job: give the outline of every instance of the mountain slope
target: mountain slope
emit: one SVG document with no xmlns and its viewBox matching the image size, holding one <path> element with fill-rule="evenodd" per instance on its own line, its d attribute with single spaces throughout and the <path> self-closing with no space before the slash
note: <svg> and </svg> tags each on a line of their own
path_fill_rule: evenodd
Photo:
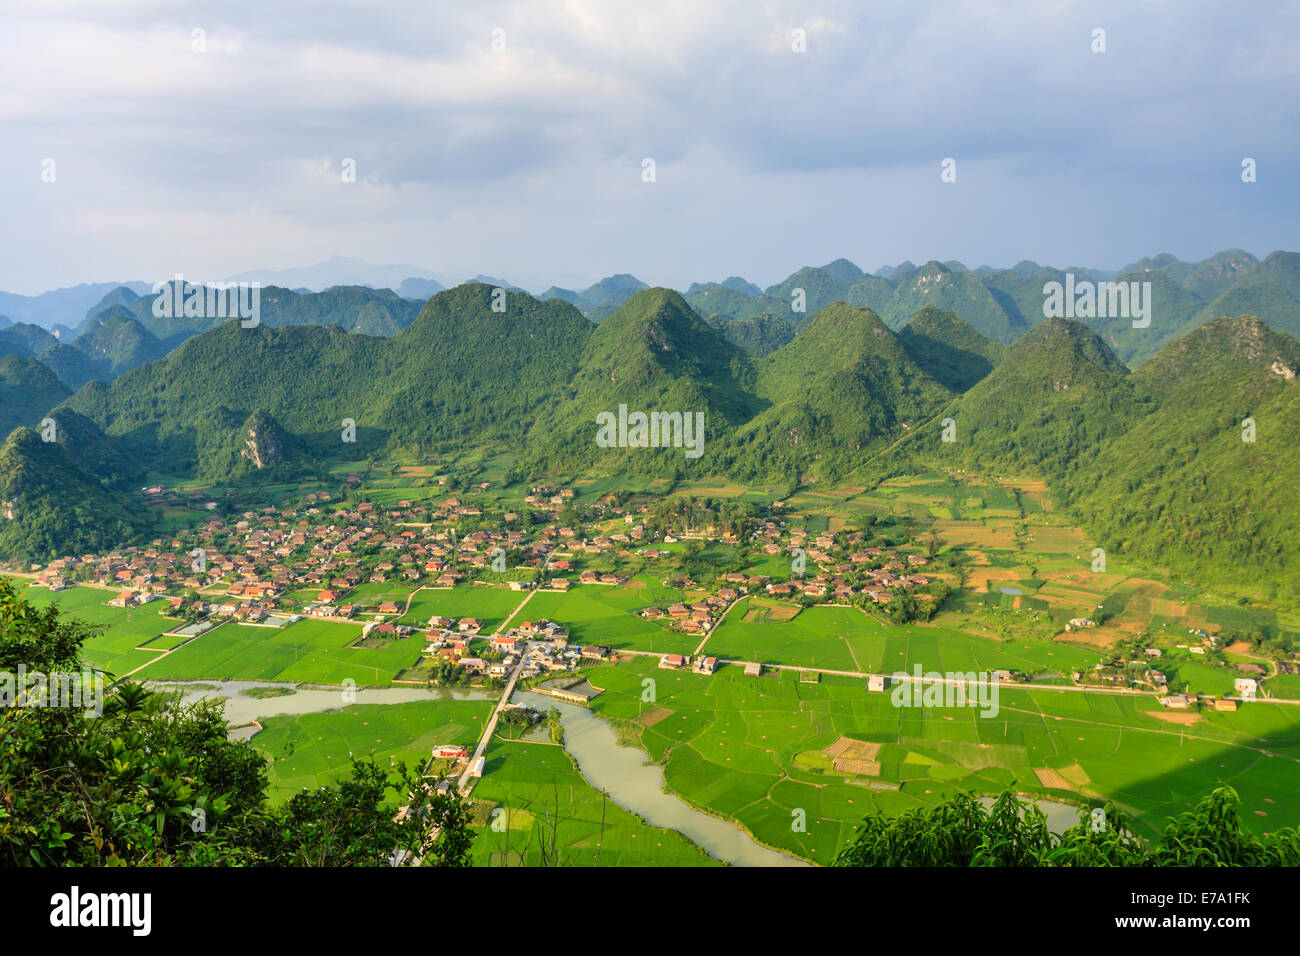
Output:
<svg viewBox="0 0 1300 956">
<path fill-rule="evenodd" d="M 22 427 L 14 429 L 0 449 L 0 554 L 23 562 L 48 560 L 51 556 L 113 550 L 135 537 L 145 525 L 143 510 L 137 499 L 76 466 L 58 442 L 45 442 L 32 430 Z"/>
<path fill-rule="evenodd" d="M 828 479 L 848 473 L 867 451 L 933 413 L 948 397 L 948 391 L 918 366 L 895 335 L 875 313 L 836 302 L 821 310 L 795 339 L 769 356 L 759 365 L 758 394 L 772 405 L 737 432 L 733 468 L 752 477 L 778 475 L 797 477 L 805 467 Z"/>
<path fill-rule="evenodd" d="M 140 365 L 163 357 L 168 350 L 159 339 L 142 326 L 123 305 L 113 305 L 95 315 L 71 345 L 91 359 L 109 380 Z"/>
<path fill-rule="evenodd" d="M 622 404 L 629 412 L 703 414 L 709 450 L 713 451 L 730 428 L 748 419 L 762 405 L 753 393 L 754 370 L 748 357 L 698 316 L 676 291 L 656 288 L 637 293 L 593 330 L 581 356 L 581 361 L 565 392 L 569 397 L 540 419 L 532 435 L 539 447 L 537 465 L 570 469 L 586 465 L 641 474 L 667 474 L 683 468 L 684 452 L 676 449 L 600 447 L 597 443 L 597 416 L 603 413 L 617 414 Z M 716 459 L 700 466 L 717 469 Z"/>
<path fill-rule="evenodd" d="M 1130 377 L 1135 388 L 1159 403 L 1152 412 L 1099 450 L 1091 475 L 1078 474 L 1068 485 L 1073 509 L 1109 550 L 1121 555 L 1136 555 L 1179 572 L 1196 574 L 1203 580 L 1228 580 L 1268 590 L 1273 596 L 1291 598 L 1300 591 L 1300 545 L 1293 531 L 1300 520 L 1300 453 L 1297 449 L 1295 424 L 1300 418 L 1300 342 L 1270 329 L 1256 317 L 1221 318 L 1197 329 L 1165 348 Z M 1255 442 L 1243 441 L 1243 419 L 1255 419 Z"/>
<path fill-rule="evenodd" d="M 732 342 L 752 357 L 763 357 L 790 342 L 798 331 L 798 326 L 787 318 L 767 313 L 759 313 L 745 318 L 729 319 L 719 315 L 712 315 L 705 321 Z"/>
<path fill-rule="evenodd" d="M 975 469 L 994 474 L 1033 474 L 1056 479 L 1087 467 L 1104 442 L 1123 432 L 1144 413 L 1145 407 L 1128 379 L 1128 369 L 1092 329 L 1075 320 L 1050 318 L 1020 339 L 1001 362 L 983 379 L 943 409 L 942 418 L 953 420 L 948 432 L 954 440 L 944 441 L 944 422 L 936 420 L 897 449 L 891 466 L 906 471 L 922 461 L 933 467 Z"/>
<path fill-rule="evenodd" d="M 964 392 L 987 375 L 1006 354 L 1009 347 L 993 341 L 980 333 L 954 313 L 941 311 L 933 307 L 925 307 L 916 313 L 899 332 L 899 339 L 906 351 L 922 370 L 953 392 Z"/>
<path fill-rule="evenodd" d="M 1294 338 L 1300 338 L 1300 254 L 1280 251 L 1269 255 L 1255 268 L 1209 303 L 1195 318 L 1193 325 L 1201 325 L 1223 316 L 1253 315 L 1259 318 L 1275 331 L 1282 332 Z"/>
<path fill-rule="evenodd" d="M 0 357 L 0 433 L 7 434 L 21 425 L 36 429 L 49 411 L 64 400 L 70 393 L 55 373 L 33 358 L 14 355 Z"/>
<path fill-rule="evenodd" d="M 893 328 L 900 328 L 921 308 L 928 306 L 955 313 L 983 335 L 997 342 L 1010 343 L 1028 330 L 1031 324 L 1016 312 L 1009 312 L 993 293 L 972 273 L 956 270 L 936 261 L 930 261 L 886 292 L 886 280 L 873 276 L 856 284 L 848 293 L 847 302 L 873 309 Z"/>
</svg>

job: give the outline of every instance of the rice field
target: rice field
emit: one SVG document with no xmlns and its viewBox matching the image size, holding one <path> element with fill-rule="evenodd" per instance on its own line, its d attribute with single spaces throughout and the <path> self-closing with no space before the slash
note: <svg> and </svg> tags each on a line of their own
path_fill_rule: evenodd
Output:
<svg viewBox="0 0 1300 956">
<path fill-rule="evenodd" d="M 494 701 L 437 700 L 390 704 L 354 704 L 335 711 L 263 719 L 263 729 L 251 739 L 251 745 L 269 759 L 270 796 L 276 801 L 284 800 L 296 792 L 338 782 L 350 777 L 351 755 L 360 758 L 372 757 L 383 767 L 392 760 L 423 769 L 434 746 L 441 744 L 458 744 L 472 749 L 482 732 L 494 706 Z M 399 794 L 390 794 L 396 805 Z"/>
<path fill-rule="evenodd" d="M 360 625 L 306 619 L 278 628 L 226 623 L 149 664 L 135 676 L 141 679 L 165 680 L 270 680 L 338 685 L 350 679 L 360 686 L 387 686 L 398 672 L 415 664 L 424 642 L 418 637 L 395 640 L 382 647 L 352 647 L 361 635 Z"/>
<path fill-rule="evenodd" d="M 1156 718 L 1160 707 L 1148 698 L 1002 687 L 998 715 L 986 719 L 974 708 L 896 708 L 889 693 L 868 693 L 860 680 L 825 675 L 818 684 L 801 683 L 794 671 L 747 678 L 737 666 L 723 666 L 712 676 L 659 671 L 652 660 L 635 659 L 593 672 L 592 681 L 607 689 L 592 705 L 603 716 L 635 728 L 648 755 L 663 766 L 670 788 L 694 804 L 740 822 L 761 841 L 818 862 L 828 862 L 863 816 L 877 809 L 890 815 L 942 800 L 960 789 L 993 794 L 1005 788 L 1092 805 L 1110 798 L 1135 816 L 1138 830 L 1151 836 L 1168 816 L 1186 809 L 1218 782 L 1229 783 L 1240 791 L 1249 824 L 1261 830 L 1300 824 L 1300 710 L 1257 702 L 1234 713 L 1207 712 L 1191 727 Z M 838 769 L 826 750 L 842 738 L 880 746 L 867 761 Z M 807 832 L 791 830 L 792 811 L 806 811 Z M 654 681 L 655 702 L 641 700 L 646 677 Z M 653 710 L 656 718 L 647 726 L 636 718 Z"/>
<path fill-rule="evenodd" d="M 582 776 L 562 747 L 534 741 L 495 741 L 488 753 L 485 774 L 474 790 L 477 828 L 472 857 L 476 866 L 539 866 L 542 862 L 542 839 L 550 840 L 551 821 L 556 821 L 554 836 L 559 866 L 704 866 L 717 864 L 677 832 L 651 826 L 611 801 L 605 800 Z"/>
</svg>

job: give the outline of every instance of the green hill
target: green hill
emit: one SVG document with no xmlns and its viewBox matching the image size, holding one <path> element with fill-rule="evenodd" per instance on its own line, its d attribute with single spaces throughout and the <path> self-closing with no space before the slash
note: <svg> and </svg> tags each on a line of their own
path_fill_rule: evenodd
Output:
<svg viewBox="0 0 1300 956">
<path fill-rule="evenodd" d="M 1160 270 L 1142 271 L 1135 270 L 1116 275 L 1110 281 L 1116 283 L 1150 283 L 1148 301 L 1145 285 L 1139 286 L 1145 306 L 1150 308 L 1150 326 L 1143 328 L 1133 328 L 1133 316 L 1081 318 L 1085 323 L 1098 332 L 1127 365 L 1136 367 L 1151 357 L 1167 344 L 1187 332 L 1197 324 L 1197 316 L 1205 307 L 1204 299 L 1185 288 L 1169 275 Z"/>
<path fill-rule="evenodd" d="M 74 392 L 89 382 L 95 380 L 107 380 L 112 377 L 104 373 L 96 363 L 84 353 L 72 345 L 57 342 L 38 355 L 38 361 L 53 372 L 70 392 Z"/>
<path fill-rule="evenodd" d="M 412 322 L 421 309 L 421 302 L 400 297 L 393 290 L 354 286 L 337 286 L 321 292 L 299 292 L 275 286 L 266 286 L 259 290 L 260 323 L 271 326 L 338 325 L 346 331 L 369 335 L 391 336 Z M 154 314 L 154 304 L 158 296 L 150 293 L 127 304 L 119 303 L 114 308 L 127 308 L 148 331 L 167 346 L 173 347 L 187 338 L 223 324 L 229 320 L 214 313 L 190 317 L 179 315 L 161 317 Z M 186 284 L 185 297 L 189 297 L 196 286 Z"/>
<path fill-rule="evenodd" d="M 1195 317 L 1194 325 L 1202 325 L 1222 316 L 1253 315 L 1259 317 L 1272 329 L 1294 337 L 1300 337 L 1300 254 L 1280 251 L 1269 255 L 1255 268 L 1219 295 Z"/>
<path fill-rule="evenodd" d="M 720 460 L 716 456 L 730 430 L 753 415 L 761 403 L 753 393 L 755 374 L 748 356 L 700 318 L 677 292 L 656 287 L 636 294 L 592 331 L 564 395 L 568 397 L 539 419 L 530 438 L 538 451 L 532 467 L 569 470 L 595 466 L 605 473 L 622 472 L 645 475 L 673 475 L 688 469 L 715 474 Z M 704 415 L 704 461 L 686 455 L 685 435 L 675 432 L 664 442 L 674 447 L 605 447 L 597 443 L 600 427 L 596 418 L 604 413 L 618 415 L 621 405 L 630 413 L 682 413 L 684 419 L 693 423 L 697 414 Z"/>
<path fill-rule="evenodd" d="M 867 450 L 877 447 L 932 414 L 948 397 L 948 391 L 919 367 L 896 336 L 875 313 L 837 302 L 821 310 L 797 337 L 759 363 L 758 394 L 772 405 L 738 431 L 732 466 L 740 474 L 753 477 L 782 475 L 796 477 L 806 468 L 830 479 L 850 472 Z"/>
<path fill-rule="evenodd" d="M 578 367 L 585 346 L 597 328 L 573 306 L 557 298 L 542 302 L 522 292 L 505 293 L 505 313 L 492 311 L 493 286 L 468 283 L 433 296 L 414 323 L 386 344 L 378 343 L 376 357 L 383 370 L 367 388 L 369 412 L 356 412 L 351 416 L 386 433 L 395 444 L 425 451 L 479 446 L 491 442 L 519 443 L 539 415 L 559 402 Z"/>
<path fill-rule="evenodd" d="M 760 311 L 769 311 L 779 315 L 790 314 L 794 321 L 804 323 L 834 301 L 845 301 L 851 286 L 863 276 L 860 269 L 845 260 L 841 259 L 821 267 L 803 267 L 782 282 L 767 289 L 764 296 L 771 301 L 764 303 Z M 802 290 L 806 310 L 802 313 L 792 313 L 792 308 L 797 290 Z"/>
<path fill-rule="evenodd" d="M 1100 449 L 1090 474 L 1078 473 L 1066 486 L 1075 513 L 1099 535 L 1100 544 L 1118 554 L 1138 555 L 1179 572 L 1197 574 L 1204 580 L 1226 580 L 1268 587 L 1275 596 L 1291 598 L 1300 591 L 1300 544 L 1293 531 L 1300 519 L 1300 457 L 1294 424 L 1300 419 L 1300 344 L 1252 316 L 1217 319 L 1172 343 L 1130 377 L 1134 388 L 1158 404 L 1150 413 Z M 1243 441 L 1243 419 L 1256 420 L 1255 442 Z"/>
<path fill-rule="evenodd" d="M 75 466 L 58 442 L 45 442 L 29 428 L 16 428 L 0 448 L 0 555 L 23 562 L 48 560 L 51 556 L 111 550 L 134 538 L 145 525 L 142 506 L 129 495 Z"/>
<path fill-rule="evenodd" d="M 236 319 L 206 333 L 192 338 L 161 360 L 136 368 L 107 385 L 95 381 L 78 391 L 67 404 L 123 443 L 133 454 L 172 475 L 191 472 L 216 480 L 224 476 L 233 433 L 254 410 L 266 410 L 291 430 L 300 433 L 332 433 L 337 441 L 344 416 L 359 420 L 375 401 L 388 364 L 380 357 L 386 340 L 346 333 L 336 326 L 270 327 L 242 328 Z"/>
<path fill-rule="evenodd" d="M 0 331 L 0 355 L 14 354 L 22 356 L 35 356 L 58 343 L 58 339 L 45 329 L 33 324 L 20 322 L 9 324 Z"/>
<path fill-rule="evenodd" d="M 35 359 L 16 355 L 8 355 L 0 358 L 0 433 L 7 434 L 20 425 L 36 428 L 50 410 L 67 398 L 69 392 L 53 371 Z"/>
<path fill-rule="evenodd" d="M 938 467 L 972 469 L 1000 475 L 1034 474 L 1058 478 L 1086 468 L 1104 442 L 1121 433 L 1143 413 L 1142 403 L 1128 379 L 1128 369 L 1094 331 L 1076 320 L 1048 318 L 1018 341 L 989 374 L 943 409 L 941 418 L 952 418 L 951 441 L 944 441 L 943 421 L 934 421 L 894 451 L 893 467 L 905 470 L 919 460 Z"/>
<path fill-rule="evenodd" d="M 893 328 L 900 328 L 921 308 L 932 306 L 942 311 L 954 312 L 983 335 L 997 342 L 1008 343 L 1014 341 L 1032 325 L 1016 313 L 1010 313 L 992 292 L 971 272 L 954 270 L 937 261 L 930 261 L 893 287 L 886 297 L 884 280 L 874 277 L 857 284 L 848 294 L 849 303 L 874 309 Z"/>
<path fill-rule="evenodd" d="M 390 339 L 347 333 L 339 327 L 262 325 L 245 330 L 236 319 L 188 340 L 161 360 L 130 371 L 107 386 L 92 382 L 69 401 L 69 405 L 130 446 L 135 454 L 173 474 L 191 472 L 215 479 L 245 470 L 232 453 L 232 438 L 252 413 L 261 411 L 308 444 L 314 456 L 342 458 L 375 452 L 385 445 L 423 451 L 520 440 L 538 407 L 556 403 L 594 326 L 559 299 L 544 304 L 523 293 L 507 294 L 505 314 L 491 311 L 491 286 L 465 285 L 433 296 L 417 321 Z M 356 423 L 356 445 L 343 442 L 343 419 Z"/>
<path fill-rule="evenodd" d="M 761 357 L 767 355 L 791 341 L 799 329 L 796 323 L 787 318 L 769 313 L 758 313 L 745 318 L 731 319 L 718 315 L 710 315 L 706 321 L 731 342 L 752 357 Z"/>
<path fill-rule="evenodd" d="M 953 392 L 964 392 L 986 376 L 1007 353 L 1008 347 L 987 338 L 955 314 L 927 306 L 917 312 L 899 332 L 899 339 L 906 351 L 922 370 Z"/>
<path fill-rule="evenodd" d="M 160 340 L 139 323 L 123 305 L 114 305 L 95 315 L 87 324 L 84 331 L 70 344 L 89 358 L 109 380 L 140 365 L 163 357 L 169 351 Z"/>
</svg>

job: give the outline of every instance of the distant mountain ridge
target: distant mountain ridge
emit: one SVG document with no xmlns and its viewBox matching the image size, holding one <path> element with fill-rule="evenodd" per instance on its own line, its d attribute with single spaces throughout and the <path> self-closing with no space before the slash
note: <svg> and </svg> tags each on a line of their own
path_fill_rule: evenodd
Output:
<svg viewBox="0 0 1300 956">
<path fill-rule="evenodd" d="M 715 476 L 787 484 L 859 483 L 934 470 L 1045 479 L 1058 506 L 1075 514 L 1106 550 L 1143 556 L 1177 570 L 1300 586 L 1293 527 L 1300 518 L 1300 452 L 1293 423 L 1300 420 L 1300 342 L 1251 315 L 1212 318 L 1168 342 L 1131 374 L 1110 339 L 1124 343 L 1132 325 L 1101 331 L 1068 317 L 1042 319 L 1010 345 L 996 341 L 958 311 L 925 304 L 901 321 L 835 298 L 805 318 L 704 319 L 678 292 L 660 288 L 636 291 L 598 324 L 560 296 L 544 300 L 485 284 L 465 284 L 432 296 L 405 325 L 382 337 L 315 322 L 303 295 L 273 289 L 260 326 L 244 329 L 236 318 L 196 331 L 165 356 L 71 390 L 33 355 L 0 358 L 0 425 L 12 430 L 0 480 L 23 492 L 21 513 L 42 516 L 30 529 L 6 524 L 0 542 L 13 554 L 40 554 L 79 521 L 78 541 L 107 540 L 110 530 L 143 526 L 114 504 L 131 472 L 150 470 L 212 482 L 269 480 L 267 476 L 305 474 L 362 457 L 510 450 L 518 478 L 635 475 L 674 480 Z M 136 317 L 149 299 L 120 296 L 70 345 L 14 325 L 0 331 L 28 349 L 44 343 L 46 360 L 129 364 L 167 344 Z M 601 416 L 635 414 L 702 417 L 700 448 L 600 442 Z M 1245 294 L 1269 308 L 1285 303 L 1296 257 L 1272 255 L 1215 298 Z M 975 273 L 938 262 L 896 271 L 888 302 L 896 309 L 910 299 L 897 289 L 968 289 Z M 984 301 L 1011 300 L 1050 273 L 1030 263 L 1022 271 L 987 272 Z M 813 306 L 833 288 L 885 281 L 842 265 L 804 273 Z M 46 416 L 62 417 L 68 436 L 58 453 L 32 445 Z M 393 292 L 330 290 L 356 306 L 405 302 Z M 1172 262 L 1169 271 L 1130 270 L 1117 278 L 1176 286 Z M 68 518 L 60 480 L 87 503 Z M 603 287 L 608 303 L 635 284 L 620 276 Z M 1259 439 L 1242 448 L 1242 422 L 1256 422 Z M 749 349 L 731 327 L 747 322 L 755 337 Z M 1183 271 L 1184 281 L 1211 281 L 1201 267 Z"/>
</svg>

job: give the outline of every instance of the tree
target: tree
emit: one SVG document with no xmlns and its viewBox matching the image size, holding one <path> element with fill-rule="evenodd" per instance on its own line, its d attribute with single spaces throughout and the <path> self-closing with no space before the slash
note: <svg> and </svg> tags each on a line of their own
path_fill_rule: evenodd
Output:
<svg viewBox="0 0 1300 956">
<path fill-rule="evenodd" d="M 425 847 L 419 855 L 425 865 L 466 865 L 473 838 L 467 806 L 457 792 L 442 793 L 426 786 L 418 773 L 399 766 L 395 777 L 370 761 L 353 761 L 351 780 L 302 793 L 279 805 L 269 802 L 267 760 L 244 741 L 230 741 L 220 704 L 209 701 L 180 707 L 178 694 L 160 694 L 126 681 L 105 692 L 101 717 L 68 706 L 0 707 L 0 858 L 11 865 L 72 866 L 143 865 L 313 865 L 317 866 L 388 865 L 395 849 Z M 13 676 L 21 663 L 29 673 L 76 675 L 81 672 L 80 647 L 97 629 L 22 600 L 9 582 L 0 578 L 0 672 Z M 412 813 L 394 820 L 393 793 L 412 793 Z"/>
<path fill-rule="evenodd" d="M 1196 808 L 1172 820 L 1157 843 L 1149 848 L 1131 829 L 1125 812 L 1109 803 L 1099 808 L 1081 807 L 1079 822 L 1058 835 L 1048 830 L 1045 816 L 1035 805 L 1006 790 L 986 809 L 973 794 L 962 792 L 934 807 L 912 810 L 892 818 L 877 811 L 860 822 L 857 835 L 840 850 L 835 866 L 1271 866 L 1295 866 L 1300 863 L 1300 833 L 1286 827 L 1263 837 L 1247 832 L 1241 819 L 1239 797 L 1231 787 L 1219 787 L 1202 799 Z"/>
</svg>

